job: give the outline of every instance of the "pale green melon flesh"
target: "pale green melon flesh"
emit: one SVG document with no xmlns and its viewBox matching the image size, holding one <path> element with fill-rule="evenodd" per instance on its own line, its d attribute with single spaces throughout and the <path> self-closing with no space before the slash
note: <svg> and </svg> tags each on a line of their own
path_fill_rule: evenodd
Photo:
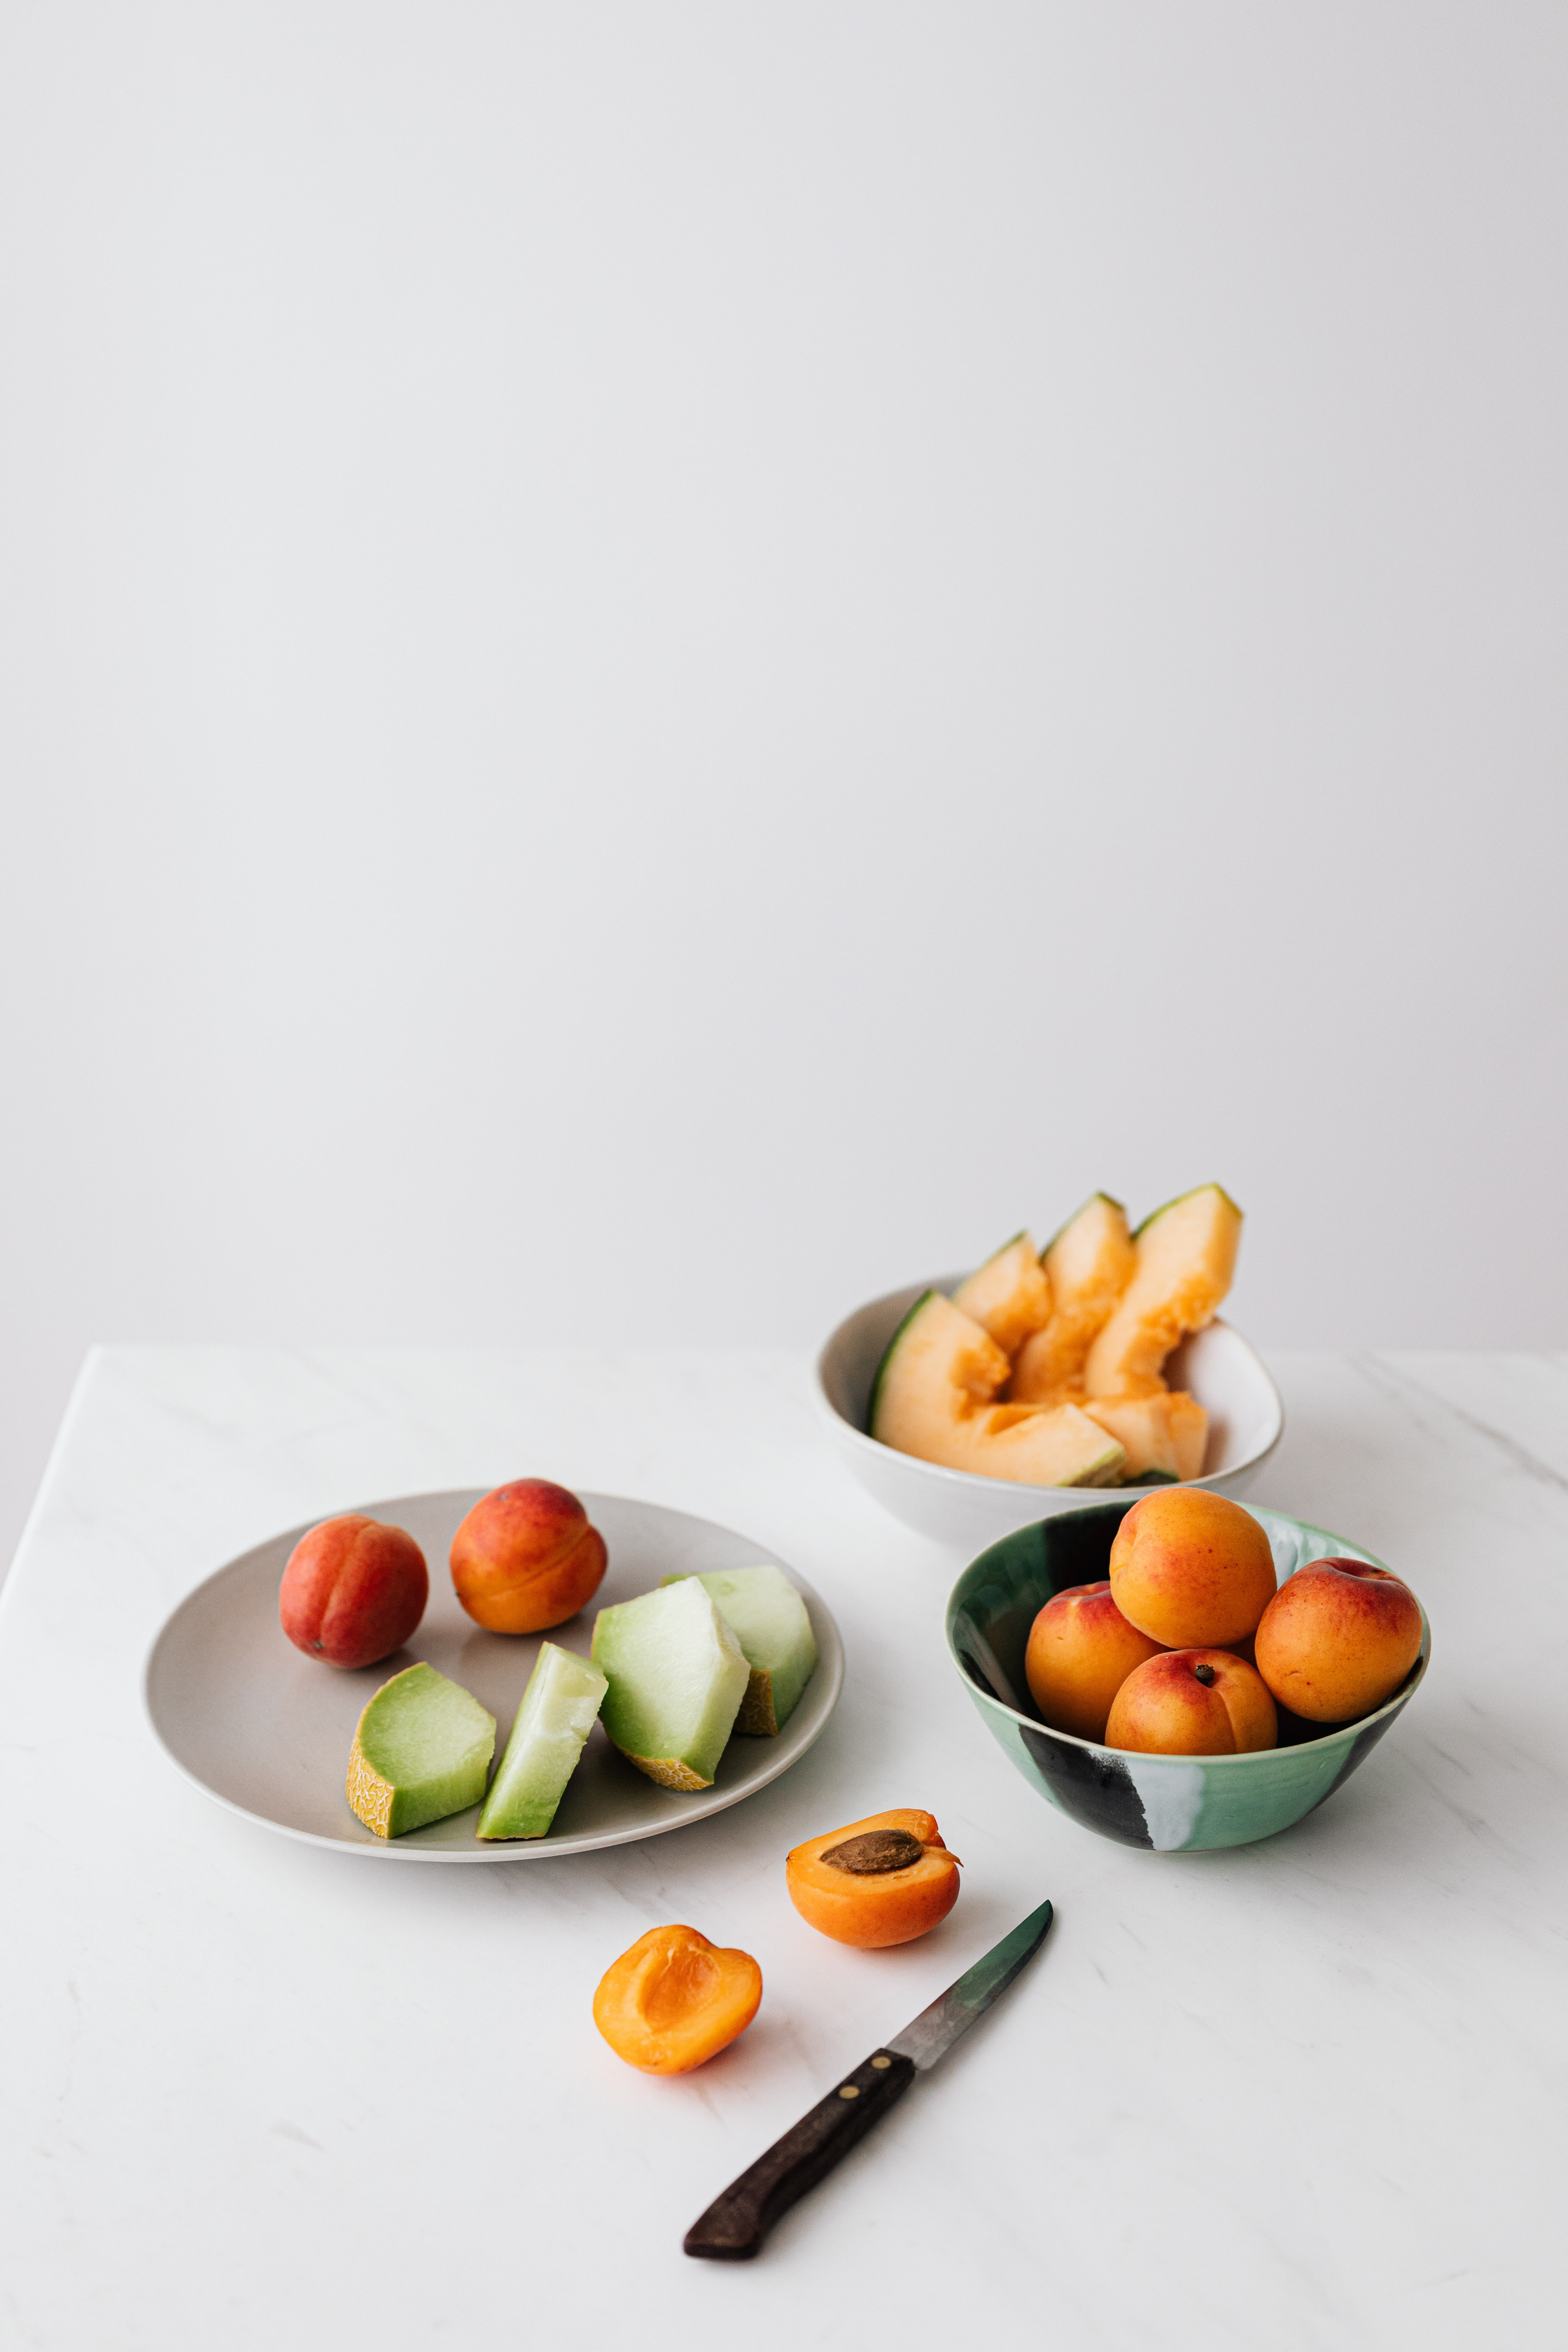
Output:
<svg viewBox="0 0 1568 2352">
<path fill-rule="evenodd" d="M 501 1760 L 477 1826 L 476 1836 L 488 1840 L 535 1838 L 546 1834 L 597 1716 L 608 1684 L 604 1674 L 589 1662 L 549 1641 L 542 1643 Z"/>
<path fill-rule="evenodd" d="M 1051 1288 L 1052 1312 L 1044 1328 L 1023 1342 L 1014 1365 L 1009 1394 L 1014 1402 L 1042 1403 L 1065 1398 L 1081 1399 L 1085 1363 L 1092 1343 L 1135 1270 L 1135 1254 L 1121 1205 L 1105 1194 L 1095 1194 L 1048 1244 L 1042 1261 Z"/>
<path fill-rule="evenodd" d="M 1025 1231 L 1002 1247 L 952 1293 L 952 1303 L 984 1328 L 1002 1349 L 1011 1357 L 1029 1336 L 1048 1322 L 1052 1305 L 1051 1286 L 1030 1235 Z"/>
<path fill-rule="evenodd" d="M 1125 1458 L 1121 1445 L 1071 1402 L 1045 1408 L 992 1402 L 1009 1373 L 1008 1359 L 984 1331 L 941 1293 L 927 1292 L 899 1327 L 879 1370 L 873 1393 L 870 1434 L 886 1444 L 944 1466 L 1026 1484 L 1058 1486 L 1112 1483 Z"/>
<path fill-rule="evenodd" d="M 1205 1328 L 1231 1287 L 1243 1216 L 1218 1185 L 1208 1185 L 1179 1197 L 1145 1221 L 1135 1238 L 1135 1270 L 1112 1315 L 1093 1342 L 1085 1367 L 1086 1389 L 1090 1397 L 1139 1396 L 1161 1389 L 1164 1359 L 1183 1336 Z"/>
<path fill-rule="evenodd" d="M 700 1580 L 689 1577 L 597 1613 L 593 1639 L 593 1660 L 608 1679 L 601 1717 L 612 1742 L 648 1776 L 668 1787 L 690 1790 L 710 1786 L 748 1687 L 751 1674 L 740 1643 Z"/>
<path fill-rule="evenodd" d="M 804 1599 L 778 1568 L 771 1564 L 701 1574 L 696 1579 L 705 1587 L 736 1636 L 750 1668 L 750 1683 L 734 1726 L 737 1731 L 765 1736 L 776 1734 L 794 1710 L 817 1662 L 817 1648 Z M 672 1576 L 662 1580 L 666 1585 L 681 1580 Z"/>
<path fill-rule="evenodd" d="M 361 1715 L 350 1761 L 347 1790 L 351 1805 L 365 1825 L 385 1838 L 396 1836 L 465 1810 L 482 1800 L 495 1738 L 496 1720 L 468 1692 L 422 1662 L 401 1671 L 374 1695 Z"/>
</svg>

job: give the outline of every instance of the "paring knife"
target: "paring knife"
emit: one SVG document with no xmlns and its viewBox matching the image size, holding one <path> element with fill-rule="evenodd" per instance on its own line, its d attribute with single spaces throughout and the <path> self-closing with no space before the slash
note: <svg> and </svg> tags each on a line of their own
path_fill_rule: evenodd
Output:
<svg viewBox="0 0 1568 2352">
<path fill-rule="evenodd" d="M 1012 1982 L 1040 1947 L 1053 1920 L 1053 1906 L 1047 1900 L 897 2035 L 851 2073 L 716 2200 L 686 2234 L 683 2251 L 690 2256 L 731 2262 L 751 2259 L 782 2215 L 837 2163 L 904 2093 L 918 2074 L 931 2068 Z"/>
</svg>

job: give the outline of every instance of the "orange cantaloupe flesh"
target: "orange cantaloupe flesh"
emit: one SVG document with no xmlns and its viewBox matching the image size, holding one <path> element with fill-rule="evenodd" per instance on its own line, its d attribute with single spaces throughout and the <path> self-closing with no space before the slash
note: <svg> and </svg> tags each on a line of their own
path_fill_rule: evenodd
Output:
<svg viewBox="0 0 1568 2352">
<path fill-rule="evenodd" d="M 1095 1194 L 1047 1245 L 1042 1263 L 1052 1292 L 1050 1319 L 1017 1350 L 1009 1393 L 1012 1402 L 1038 1403 L 1082 1399 L 1084 1366 L 1092 1344 L 1135 1272 L 1135 1254 L 1122 1205 L 1103 1194 Z"/>
<path fill-rule="evenodd" d="M 1131 1484 L 1151 1470 L 1162 1472 L 1180 1481 L 1190 1481 L 1202 1475 L 1207 1444 L 1208 1416 L 1204 1407 L 1186 1391 L 1163 1391 L 1144 1398 L 1087 1399 L 1083 1410 L 1121 1443 L 1128 1457 L 1123 1476 Z"/>
<path fill-rule="evenodd" d="M 1089 1351 L 1084 1369 L 1085 1390 L 1089 1399 L 1149 1396 L 1162 1391 L 1164 1359 L 1184 1336 L 1202 1328 L 1210 1321 L 1231 1286 L 1243 1215 L 1218 1186 L 1210 1184 L 1178 1198 L 1146 1220 L 1134 1238 L 1136 1263 L 1132 1276 Z"/>
<path fill-rule="evenodd" d="M 1011 1359 L 1030 1335 L 1041 1329 L 1051 1317 L 1052 1289 L 1031 1235 L 1023 1232 L 996 1252 L 952 1294 L 952 1304 L 980 1325 Z"/>
<path fill-rule="evenodd" d="M 1075 1404 L 1043 1408 L 994 1402 L 1009 1374 L 1009 1359 L 984 1329 L 942 1293 L 925 1292 L 896 1331 L 877 1376 L 871 1402 L 869 1433 L 883 1444 L 947 1467 L 1035 1486 L 1113 1484 L 1125 1458 L 1121 1444 Z"/>
</svg>

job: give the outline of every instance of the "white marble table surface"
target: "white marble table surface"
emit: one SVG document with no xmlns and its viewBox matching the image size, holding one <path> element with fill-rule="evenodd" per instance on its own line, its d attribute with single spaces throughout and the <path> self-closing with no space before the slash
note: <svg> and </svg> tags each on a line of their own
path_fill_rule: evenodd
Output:
<svg viewBox="0 0 1568 2352">
<path fill-rule="evenodd" d="M 1221 1854 L 1162 1856 L 1105 1843 L 1049 1810 L 990 1741 L 944 1657 L 942 1610 L 959 1561 L 885 1518 L 837 1464 L 816 1425 L 805 1360 L 782 1355 L 112 1349 L 89 1360 L 0 1609 L 5 2042 L 0 2345 L 65 2352 L 401 2352 L 410 2347 L 866 2348 L 1014 2338 L 1091 2352 L 1540 2344 L 1562 2326 L 1568 1860 L 1563 1830 L 1568 1359 L 1475 1356 L 1278 1359 L 1290 1425 L 1258 1498 L 1357 1539 L 1409 1575 L 1434 1620 L 1434 1664 L 1417 1701 L 1351 1783 L 1288 1836 Z M 534 1473 L 691 1509 L 758 1537 L 824 1591 L 847 1638 L 848 1675 L 836 1721 L 801 1765 L 746 1804 L 691 1828 L 616 1852 L 475 1870 L 402 1865 L 297 1844 L 224 1812 L 175 1775 L 142 1717 L 142 1655 L 170 1606 L 226 1558 L 281 1528 L 371 1497 Z M 781 2228 L 758 2263 L 731 2269 L 682 2258 L 683 2229 L 736 2171 L 1046 1893 L 1059 1908 L 1046 1952 L 1002 2005 Z M 786 1902 L 781 1857 L 800 1838 L 889 1804 L 929 1805 L 966 1864 L 963 1898 L 942 1931 L 901 1952 L 854 1954 L 813 1935 Z M 602 1969 L 647 1927 L 683 1920 L 758 1956 L 767 1986 L 758 2023 L 710 2067 L 675 2082 L 636 2074 L 596 2037 L 588 2003 Z"/>
</svg>

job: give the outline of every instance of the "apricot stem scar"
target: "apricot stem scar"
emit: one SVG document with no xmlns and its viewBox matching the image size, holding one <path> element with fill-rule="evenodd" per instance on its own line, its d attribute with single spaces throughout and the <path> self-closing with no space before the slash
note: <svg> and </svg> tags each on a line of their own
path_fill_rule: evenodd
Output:
<svg viewBox="0 0 1568 2352">
<path fill-rule="evenodd" d="M 1196 1665 L 1194 1670 L 1194 1678 L 1206 1686 L 1214 1685 L 1215 1678 L 1215 1668 L 1205 1663 Z"/>
</svg>

